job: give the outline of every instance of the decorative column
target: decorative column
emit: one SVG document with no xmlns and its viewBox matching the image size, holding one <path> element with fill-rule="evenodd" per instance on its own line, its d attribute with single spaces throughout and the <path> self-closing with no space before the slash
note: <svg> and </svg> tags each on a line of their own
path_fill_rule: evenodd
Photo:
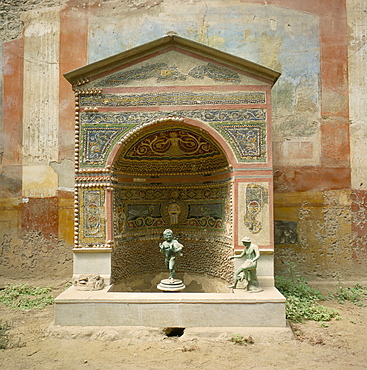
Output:
<svg viewBox="0 0 367 370">
<path fill-rule="evenodd" d="M 113 213 L 111 209 L 112 202 L 111 202 L 114 178 L 111 175 L 109 165 L 104 168 L 81 167 L 85 153 L 81 153 L 80 148 L 86 146 L 81 144 L 82 137 L 80 126 L 80 108 L 79 99 L 81 95 L 98 94 L 102 91 L 98 89 L 79 89 L 74 86 L 75 96 L 75 165 L 74 216 L 74 269 L 73 274 L 74 280 L 74 284 L 78 286 L 78 279 L 90 280 L 93 275 L 98 275 L 104 279 L 104 283 L 109 285 L 111 276 L 111 256 L 113 241 Z M 77 87 L 89 81 L 86 79 L 78 82 Z M 99 284 L 98 288 L 102 288 L 103 284 Z M 94 108 L 85 108 L 89 111 Z"/>
</svg>

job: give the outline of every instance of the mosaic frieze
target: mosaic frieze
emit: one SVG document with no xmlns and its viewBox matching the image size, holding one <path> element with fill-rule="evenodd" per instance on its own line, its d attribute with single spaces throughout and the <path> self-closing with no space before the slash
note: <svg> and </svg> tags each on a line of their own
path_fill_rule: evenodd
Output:
<svg viewBox="0 0 367 370">
<path fill-rule="evenodd" d="M 191 77 L 195 79 L 202 79 L 206 77 L 218 82 L 240 83 L 240 76 L 235 72 L 224 67 L 215 65 L 210 63 L 192 68 L 187 74 L 180 71 L 176 65 L 169 65 L 164 62 L 146 64 L 140 67 L 116 73 L 98 82 L 95 86 L 100 87 L 113 87 L 126 85 L 135 81 L 142 81 L 154 78 L 156 83 L 160 83 L 170 81 L 175 81 L 179 80 L 184 81 Z"/>
<path fill-rule="evenodd" d="M 217 110 L 213 109 L 195 110 L 184 111 L 180 110 L 156 112 L 115 112 L 111 113 L 99 112 L 86 112 L 81 114 L 81 124 L 111 124 L 116 125 L 146 123 L 161 118 L 169 116 L 180 116 L 199 120 L 207 122 L 240 121 L 266 121 L 266 109 L 258 108 L 252 108 L 250 109 L 237 109 Z"/>
<path fill-rule="evenodd" d="M 218 202 L 219 203 L 206 203 L 190 204 L 188 212 L 187 220 L 185 220 L 184 225 L 192 227 L 199 227 L 220 229 L 222 228 L 223 210 L 223 204 Z"/>
<path fill-rule="evenodd" d="M 80 228 L 81 232 L 80 245 L 99 242 L 104 243 L 105 241 L 105 219 L 104 215 L 105 213 L 104 209 L 105 207 L 104 190 L 99 189 L 88 190 L 84 189 L 80 191 L 79 197 L 80 207 Z"/>
<path fill-rule="evenodd" d="M 127 225 L 128 229 L 133 229 L 145 227 L 161 227 L 164 223 L 162 219 L 161 210 L 161 204 L 152 204 L 150 203 L 146 204 L 127 204 Z"/>
<path fill-rule="evenodd" d="M 268 204 L 268 190 L 264 187 L 260 185 L 254 184 L 248 184 L 246 187 L 246 212 L 244 217 L 244 221 L 245 225 L 249 231 L 253 234 L 258 234 L 262 229 L 262 223 L 259 217 L 262 211 L 265 204 Z"/>
<path fill-rule="evenodd" d="M 213 186 L 186 188 L 188 187 L 161 187 L 153 185 L 149 187 L 119 188 L 115 190 L 115 214 L 117 215 L 115 229 L 117 235 L 122 235 L 127 232 L 132 232 L 149 228 L 165 227 L 200 228 L 222 231 L 230 217 L 226 211 L 230 202 L 230 185 Z"/>
<path fill-rule="evenodd" d="M 188 75 L 197 79 L 204 79 L 205 76 L 217 82 L 224 82 L 239 83 L 240 79 L 239 75 L 235 72 L 224 67 L 212 64 L 213 63 L 208 63 L 205 65 L 197 66 L 193 68 L 189 71 Z"/>
<path fill-rule="evenodd" d="M 262 91 L 241 91 L 225 93 L 215 92 L 205 92 L 207 93 L 177 91 L 175 92 L 156 92 L 137 94 L 114 94 L 80 95 L 80 106 L 108 107 L 126 107 L 149 106 L 192 105 L 203 104 L 201 105 L 210 104 L 214 105 L 231 104 L 266 104 L 266 94 Z"/>
<path fill-rule="evenodd" d="M 157 200 L 170 199 L 195 200 L 221 200 L 227 193 L 228 187 L 231 186 L 227 184 L 222 186 L 216 185 L 199 187 L 193 185 L 189 187 L 165 187 L 156 185 L 146 186 L 137 186 L 118 189 L 120 197 L 122 201 L 136 201 L 144 199 L 159 199 Z"/>
<path fill-rule="evenodd" d="M 254 109 L 218 110 L 209 110 L 177 112 L 177 115 L 183 115 L 189 118 L 198 119 L 207 122 L 213 122 L 236 121 L 262 121 L 266 120 L 266 109 L 256 108 Z"/>
</svg>

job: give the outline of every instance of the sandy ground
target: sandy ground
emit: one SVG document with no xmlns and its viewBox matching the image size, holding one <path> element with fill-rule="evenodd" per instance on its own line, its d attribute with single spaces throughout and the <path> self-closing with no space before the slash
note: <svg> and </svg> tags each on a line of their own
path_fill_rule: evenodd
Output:
<svg viewBox="0 0 367 370">
<path fill-rule="evenodd" d="M 111 328 L 104 328 L 81 330 L 76 328 L 66 331 L 53 327 L 53 306 L 41 310 L 33 310 L 22 311 L 12 310 L 0 303 L 1 320 L 11 323 L 11 348 L 0 350 L 0 369 L 138 369 L 242 369 L 367 369 L 367 307 L 358 307 L 350 303 L 341 305 L 334 301 L 327 301 L 325 305 L 339 309 L 341 320 L 334 320 L 324 325 L 314 322 L 292 325 L 296 334 L 264 336 L 252 329 L 245 330 L 233 328 L 231 332 L 210 336 L 203 332 L 199 335 L 190 335 L 185 333 L 180 337 L 167 337 L 161 329 L 139 329 L 122 332 Z M 231 334 L 241 334 L 246 338 L 252 336 L 255 343 L 241 345 L 231 342 Z M 54 287 L 55 297 L 65 286 L 65 281 L 47 282 Z M 41 285 L 32 281 L 31 285 Z"/>
</svg>

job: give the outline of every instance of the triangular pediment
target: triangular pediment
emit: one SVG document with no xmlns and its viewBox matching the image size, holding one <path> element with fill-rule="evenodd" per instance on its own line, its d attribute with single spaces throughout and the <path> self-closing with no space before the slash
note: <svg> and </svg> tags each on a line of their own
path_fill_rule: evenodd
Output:
<svg viewBox="0 0 367 370">
<path fill-rule="evenodd" d="M 213 48 L 181 37 L 177 35 L 166 35 L 166 36 L 78 69 L 65 74 L 65 78 L 74 86 L 106 88 L 113 87 L 139 87 L 156 85 L 160 86 L 237 85 L 273 85 L 279 77 L 280 73 L 242 58 L 223 52 Z"/>
</svg>

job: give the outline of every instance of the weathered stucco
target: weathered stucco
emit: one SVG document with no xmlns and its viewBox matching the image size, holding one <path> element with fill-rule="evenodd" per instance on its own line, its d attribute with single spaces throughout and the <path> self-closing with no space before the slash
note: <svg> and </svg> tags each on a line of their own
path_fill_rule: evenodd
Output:
<svg viewBox="0 0 367 370">
<path fill-rule="evenodd" d="M 280 272 L 288 260 L 296 261 L 299 270 L 315 278 L 330 278 L 337 272 L 352 278 L 362 278 L 366 272 L 364 265 L 367 248 L 365 220 L 367 191 L 366 150 L 366 58 L 367 6 L 364 0 L 289 0 L 203 1 L 170 0 L 76 1 L 50 0 L 26 1 L 20 6 L 8 0 L 0 3 L 0 45 L 2 73 L 0 77 L 0 127 L 1 131 L 0 168 L 0 240 L 2 247 L 0 274 L 21 273 L 38 274 L 40 266 L 50 273 L 71 271 L 71 251 L 73 243 L 74 155 L 74 94 L 61 74 L 152 40 L 172 31 L 188 38 L 280 71 L 282 75 L 273 89 L 273 159 L 274 165 L 276 268 Z"/>
<path fill-rule="evenodd" d="M 363 262 L 363 257 L 352 244 L 352 206 L 350 190 L 331 190 L 325 191 L 279 194 L 275 195 L 275 219 L 280 221 L 277 228 L 276 241 L 277 246 L 275 264 L 278 272 L 288 268 L 287 262 L 292 261 L 296 263 L 299 271 L 310 278 L 333 278 L 337 272 L 349 278 L 365 274 L 366 268 Z M 352 270 L 359 265 L 358 275 Z"/>
</svg>

